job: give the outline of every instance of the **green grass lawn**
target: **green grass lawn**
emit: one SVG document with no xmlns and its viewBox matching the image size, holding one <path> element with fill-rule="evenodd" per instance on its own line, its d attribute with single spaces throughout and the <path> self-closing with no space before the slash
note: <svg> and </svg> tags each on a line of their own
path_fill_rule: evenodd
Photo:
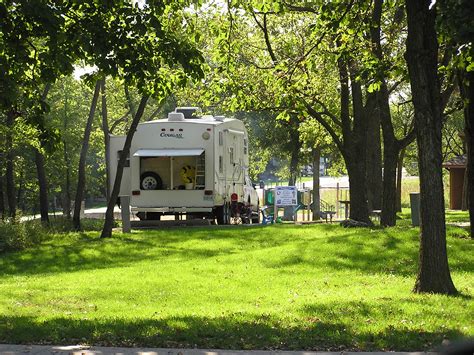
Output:
<svg viewBox="0 0 474 355">
<path fill-rule="evenodd" d="M 406 226 L 384 229 L 344 229 L 336 225 L 305 226 L 286 225 L 258 227 L 168 229 L 159 231 L 143 231 L 99 241 L 97 232 L 60 234 L 38 246 L 19 252 L 0 254 L 0 343 L 83 344 L 131 346 L 184 347 L 243 349 L 384 350 L 423 350 L 436 348 L 444 338 L 453 339 L 473 335 L 474 244 L 459 227 L 448 227 L 448 247 L 453 280 L 461 294 L 456 297 L 433 295 L 419 295 L 411 293 L 416 273 L 418 249 L 418 230 Z"/>
</svg>

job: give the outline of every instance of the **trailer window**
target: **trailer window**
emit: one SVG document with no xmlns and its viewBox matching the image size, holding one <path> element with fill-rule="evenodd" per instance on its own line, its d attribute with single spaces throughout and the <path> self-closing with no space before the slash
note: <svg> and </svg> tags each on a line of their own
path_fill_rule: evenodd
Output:
<svg viewBox="0 0 474 355">
<path fill-rule="evenodd" d="M 223 173 L 223 157 L 221 156 L 219 156 L 219 173 Z"/>
<path fill-rule="evenodd" d="M 128 154 L 126 159 L 124 167 L 130 167 L 130 155 Z M 117 153 L 117 159 L 119 162 L 122 152 L 122 150 L 119 150 Z"/>
<path fill-rule="evenodd" d="M 219 146 L 222 146 L 223 144 L 223 132 L 221 131 L 219 131 Z"/>
<path fill-rule="evenodd" d="M 234 150 L 231 146 L 231 148 L 229 148 L 229 154 L 230 160 L 230 164 L 233 164 L 234 162 Z"/>
<path fill-rule="evenodd" d="M 248 145 L 247 138 L 244 138 L 244 154 L 247 154 Z"/>
</svg>

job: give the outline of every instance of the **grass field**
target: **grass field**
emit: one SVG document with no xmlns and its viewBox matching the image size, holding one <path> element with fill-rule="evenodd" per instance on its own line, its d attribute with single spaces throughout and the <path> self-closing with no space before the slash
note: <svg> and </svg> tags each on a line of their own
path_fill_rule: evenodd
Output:
<svg viewBox="0 0 474 355">
<path fill-rule="evenodd" d="M 436 348 L 444 338 L 453 339 L 473 335 L 474 262 L 472 257 L 474 244 L 459 227 L 448 227 L 448 246 L 452 276 L 461 295 L 454 297 L 412 294 L 417 266 L 418 232 L 402 220 L 401 227 L 385 229 L 344 229 L 336 225 L 246 227 L 173 229 L 157 231 L 143 231 L 99 241 L 97 232 L 61 234 L 34 248 L 0 255 L 0 343 L 83 344 L 130 346 L 186 347 L 237 349 L 402 350 L 423 350 Z"/>
</svg>

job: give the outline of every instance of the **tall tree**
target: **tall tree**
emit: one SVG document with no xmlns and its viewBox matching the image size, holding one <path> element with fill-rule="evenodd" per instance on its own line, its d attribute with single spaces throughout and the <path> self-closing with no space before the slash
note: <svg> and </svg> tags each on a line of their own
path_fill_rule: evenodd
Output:
<svg viewBox="0 0 474 355">
<path fill-rule="evenodd" d="M 108 201 L 104 225 L 101 234 L 101 238 L 106 238 L 111 236 L 114 221 L 113 217 L 114 209 L 120 190 L 123 174 L 123 170 L 126 161 L 130 153 L 130 149 L 133 137 L 139 122 L 142 117 L 149 97 L 145 95 L 142 98 L 132 121 L 129 131 L 128 131 L 122 152 L 120 156 L 112 190 Z M 123 209 L 126 206 L 122 206 Z"/>
<path fill-rule="evenodd" d="M 5 217 L 5 208 L 4 189 L 4 185 L 3 160 L 3 149 L 0 148 L 0 218 L 2 221 Z"/>
<path fill-rule="evenodd" d="M 40 215 L 41 221 L 46 224 L 50 223 L 49 222 L 48 193 L 48 183 L 46 175 L 45 168 L 44 156 L 42 152 L 38 148 L 34 148 L 35 158 L 35 163 L 37 171 L 37 175 L 39 188 L 39 193 Z M 45 87 L 41 96 L 41 100 L 44 104 L 51 86 L 48 82 Z"/>
<path fill-rule="evenodd" d="M 379 114 L 383 135 L 383 187 L 381 224 L 384 226 L 394 226 L 396 223 L 396 171 L 400 151 L 405 148 L 408 144 L 414 140 L 415 135 L 413 130 L 401 139 L 397 139 L 391 113 L 390 104 L 390 89 L 387 82 L 389 71 L 382 45 L 382 30 L 381 25 L 384 1 L 382 0 L 375 0 L 373 6 L 370 30 L 370 39 L 373 56 L 378 60 L 378 66 L 375 79 L 378 85 L 378 89 L 375 93 L 377 102 L 377 110 Z M 394 17 L 399 23 L 396 29 L 400 28 L 401 19 L 399 15 Z M 395 7 L 395 14 L 399 11 L 399 7 Z M 395 56 L 393 52 L 389 55 Z"/>
<path fill-rule="evenodd" d="M 110 132 L 108 122 L 107 106 L 106 87 L 106 81 L 104 77 L 101 84 L 101 95 L 102 103 L 101 107 L 102 127 L 103 132 L 104 136 L 105 158 L 106 170 L 105 168 L 106 174 L 106 196 L 108 201 L 110 197 L 110 183 L 109 185 L 110 177 L 110 169 L 109 165 L 110 155 L 109 149 L 110 143 L 110 138 L 109 136 Z"/>
<path fill-rule="evenodd" d="M 129 28 L 115 28 L 119 36 L 110 42 L 111 48 L 107 52 L 114 52 L 116 57 L 111 59 L 101 51 L 94 54 L 96 64 L 108 74 L 115 77 L 122 77 L 125 81 L 125 85 L 135 84 L 142 96 L 140 103 L 133 117 L 132 123 L 127 133 L 124 147 L 118 163 L 114 185 L 108 202 L 105 220 L 100 238 L 110 237 L 112 233 L 113 221 L 113 210 L 119 193 L 123 171 L 137 125 L 144 112 L 149 96 L 154 95 L 159 103 L 168 96 L 172 88 L 185 84 L 188 79 L 193 77 L 197 78 L 203 75 L 201 65 L 203 58 L 190 39 L 189 29 L 183 23 L 193 23 L 183 21 L 184 13 L 181 9 L 188 4 L 185 2 L 166 4 L 154 2 L 147 2 L 145 8 L 138 10 L 132 8 L 135 17 L 133 22 L 127 21 Z M 128 44 L 123 46 L 123 38 L 128 38 Z M 130 31 L 136 33 L 138 38 L 129 35 Z M 140 58 L 147 58 L 145 64 Z M 126 34 L 122 38 L 121 34 Z"/>
<path fill-rule="evenodd" d="M 0 46 L 1 50 L 0 63 L 2 74 L 0 78 L 0 110 L 7 114 L 7 125 L 11 128 L 7 131 L 6 146 L 6 168 L 7 192 L 11 217 L 15 215 L 16 204 L 14 200 L 15 191 L 14 170 L 14 155 L 12 143 L 12 128 L 19 117 L 26 120 L 29 125 L 41 132 L 45 127 L 42 117 L 46 108 L 38 88 L 54 81 L 59 75 L 71 73 L 73 69 L 73 64 L 78 53 L 77 40 L 74 39 L 77 34 L 68 30 L 69 24 L 75 21 L 67 21 L 65 15 L 72 5 L 68 2 L 48 2 L 37 0 L 27 0 L 11 1 L 7 0 L 0 3 Z M 44 158 L 39 151 L 35 160 L 38 171 L 41 212 L 43 221 L 47 220 L 47 195 L 45 187 Z"/>
<path fill-rule="evenodd" d="M 464 116 L 465 126 L 464 133 L 466 145 L 467 157 L 467 169 L 466 173 L 467 185 L 467 196 L 470 219 L 471 237 L 474 238 L 474 193 L 472 192 L 474 189 L 474 49 L 472 40 L 474 36 L 474 3 L 469 0 L 461 0 L 459 1 L 447 0 L 438 1 L 440 9 L 440 20 L 443 33 L 447 35 L 453 41 L 457 47 L 457 57 L 455 61 L 458 68 L 457 72 L 461 96 L 464 104 Z"/>
<path fill-rule="evenodd" d="M 474 68 L 470 71 L 466 71 L 464 78 L 465 82 L 462 89 L 465 105 L 464 111 L 465 123 L 465 135 L 467 150 L 467 195 L 470 220 L 470 230 L 471 238 L 474 238 L 474 160 Z"/>
<path fill-rule="evenodd" d="M 16 200 L 15 193 L 14 170 L 14 163 L 13 140 L 13 127 L 15 118 L 15 114 L 13 110 L 9 110 L 6 115 L 6 138 L 5 142 L 6 156 L 6 171 L 5 175 L 6 185 L 6 192 L 7 200 L 9 211 L 9 216 L 13 218 L 16 216 Z"/>
<path fill-rule="evenodd" d="M 260 2 L 235 1 L 229 10 L 227 26 L 223 25 L 218 37 L 226 39 L 217 43 L 218 50 L 212 56 L 212 67 L 216 67 L 215 85 L 206 85 L 206 92 L 213 92 L 219 105 L 227 105 L 228 109 L 261 110 L 265 109 L 288 116 L 295 114 L 318 120 L 334 139 L 345 160 L 350 178 L 351 194 L 351 218 L 371 224 L 368 211 L 366 178 L 367 124 L 366 115 L 374 100 L 366 100 L 366 86 L 361 80 L 362 69 L 353 54 L 361 48 L 351 48 L 359 41 L 351 41 L 348 32 L 359 32 L 359 26 L 352 25 L 356 18 L 365 17 L 365 3 L 358 7 L 354 1 L 340 1 L 321 4 L 312 3 L 305 6 L 295 6 L 287 2 L 274 1 Z M 250 34 L 241 37 L 240 33 Z"/>
<path fill-rule="evenodd" d="M 453 294 L 457 292 L 451 278 L 448 263 L 446 243 L 446 234 L 442 171 L 441 137 L 442 119 L 440 87 L 438 75 L 438 47 L 437 34 L 435 26 L 436 16 L 436 7 L 428 0 L 410 1 L 405 1 L 408 24 L 408 34 L 406 44 L 406 57 L 415 112 L 415 126 L 418 148 L 421 203 L 420 207 L 421 221 L 419 268 L 414 290 L 418 292 Z"/>
<path fill-rule="evenodd" d="M 78 169 L 78 175 L 77 186 L 74 205 L 73 225 L 76 230 L 80 230 L 81 226 L 80 219 L 82 202 L 84 198 L 84 191 L 86 183 L 86 162 L 87 154 L 89 147 L 89 140 L 98 100 L 102 81 L 98 79 L 96 82 L 88 117 L 84 133 Z"/>
</svg>

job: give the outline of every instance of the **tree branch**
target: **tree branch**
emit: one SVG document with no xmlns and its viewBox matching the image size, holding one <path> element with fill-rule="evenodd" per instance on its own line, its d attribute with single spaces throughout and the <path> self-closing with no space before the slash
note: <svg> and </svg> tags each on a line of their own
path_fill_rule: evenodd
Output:
<svg viewBox="0 0 474 355">
<path fill-rule="evenodd" d="M 273 62 L 273 64 L 277 64 L 278 62 L 277 58 L 273 50 L 270 40 L 268 32 L 267 19 L 267 13 L 263 13 L 263 24 L 260 23 L 255 13 L 253 12 L 252 11 L 252 15 L 257 25 L 262 31 L 264 35 L 265 42 L 270 56 Z"/>
<path fill-rule="evenodd" d="M 126 118 L 128 117 L 131 112 L 131 110 L 130 109 L 127 113 L 120 118 L 114 121 L 111 126 L 109 130 L 109 131 L 112 135 L 113 132 L 120 122 L 127 122 Z"/>
<path fill-rule="evenodd" d="M 325 37 L 327 34 L 328 30 L 326 29 L 321 35 L 318 40 L 306 53 L 296 60 L 292 69 L 289 74 L 290 78 L 294 73 L 298 65 L 299 64 L 309 56 L 312 52 L 312 51 L 316 49 Z M 341 17 L 337 19 L 336 24 L 339 24 L 344 18 L 353 6 L 354 0 L 351 0 L 347 6 L 344 12 L 341 16 Z"/>
<path fill-rule="evenodd" d="M 416 132 L 414 128 L 412 128 L 408 134 L 403 138 L 399 140 L 398 139 L 398 143 L 400 148 L 401 149 L 405 148 L 415 140 L 416 136 Z"/>
<path fill-rule="evenodd" d="M 326 105 L 319 99 L 317 98 L 313 98 L 314 103 L 315 102 L 323 108 L 323 111 L 320 113 L 327 116 L 337 125 L 341 127 L 342 127 L 342 123 L 340 119 L 337 116 L 330 112 Z"/>
<path fill-rule="evenodd" d="M 345 153 L 344 146 L 341 140 L 341 139 L 331 125 L 323 118 L 322 114 L 317 111 L 308 103 L 303 99 L 302 100 L 303 102 L 309 115 L 318 121 L 326 130 L 331 136 L 334 142 L 343 156 L 345 157 Z"/>
</svg>

